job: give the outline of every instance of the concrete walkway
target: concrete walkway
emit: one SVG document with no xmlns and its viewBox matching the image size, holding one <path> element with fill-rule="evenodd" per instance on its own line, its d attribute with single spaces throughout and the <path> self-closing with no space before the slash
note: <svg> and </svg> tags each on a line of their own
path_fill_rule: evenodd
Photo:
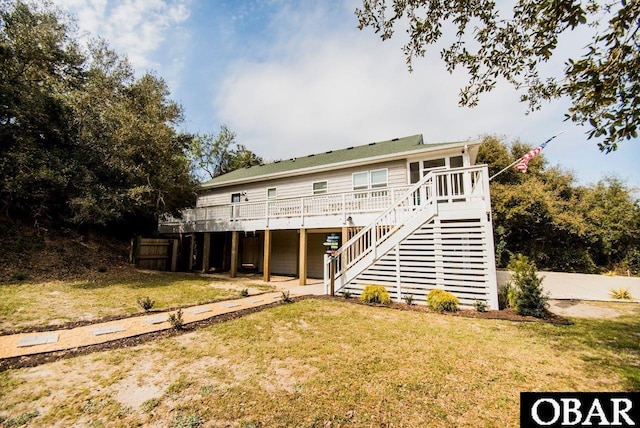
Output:
<svg viewBox="0 0 640 428">
<path fill-rule="evenodd" d="M 177 311 L 156 312 L 113 321 L 88 325 L 71 329 L 64 329 L 33 333 L 28 333 L 0 336 L 0 359 L 4 359 L 79 348 L 108 342 L 129 337 L 166 330 L 172 328 L 168 320 L 169 315 Z M 253 295 L 243 298 L 183 308 L 183 322 L 187 324 L 208 319 L 220 315 L 270 304 L 282 300 L 282 291 L 289 291 L 291 297 L 297 297 L 309 295 L 324 295 L 322 281 L 305 286 L 298 286 L 298 279 L 277 283 L 270 283 L 276 287 L 277 291 Z"/>
<path fill-rule="evenodd" d="M 640 278 L 636 277 L 612 276 L 584 274 L 549 272 L 538 271 L 538 275 L 544 278 L 541 286 L 548 292 L 551 299 L 566 300 L 573 299 L 577 300 L 598 301 L 612 301 L 621 302 L 610 297 L 611 289 L 628 289 L 635 302 L 640 300 Z M 506 271 L 497 271 L 497 277 L 498 285 L 504 284 L 510 278 L 510 273 Z"/>
</svg>

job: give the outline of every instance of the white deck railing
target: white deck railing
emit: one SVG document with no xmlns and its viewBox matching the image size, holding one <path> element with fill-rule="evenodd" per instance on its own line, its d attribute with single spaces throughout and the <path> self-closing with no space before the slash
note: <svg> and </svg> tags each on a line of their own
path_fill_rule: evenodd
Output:
<svg viewBox="0 0 640 428">
<path fill-rule="evenodd" d="M 166 227 L 177 226 L 189 223 L 201 223 L 209 221 L 214 221 L 220 223 L 231 223 L 245 221 L 290 218 L 305 218 L 322 216 L 341 215 L 347 216 L 360 213 L 376 213 L 385 209 L 401 194 L 407 190 L 407 186 L 380 189 L 366 190 L 336 194 L 331 194 L 297 198 L 281 199 L 270 201 L 245 202 L 182 210 L 182 219 L 166 215 L 159 224 Z"/>
<path fill-rule="evenodd" d="M 209 223 L 226 224 L 233 228 L 241 222 L 252 222 L 259 221 L 269 225 L 269 220 L 286 219 L 299 219 L 302 225 L 302 220 L 315 217 L 342 216 L 343 221 L 355 214 L 375 214 L 383 212 L 402 196 L 411 186 L 385 188 L 294 198 L 235 203 L 183 210 L 181 219 L 166 215 L 160 221 L 160 229 L 176 229 L 186 225 L 195 226 Z M 438 203 L 466 201 L 475 196 L 482 199 L 487 193 L 483 185 L 483 167 L 475 166 L 441 171 L 433 174 L 433 193 Z M 428 195 L 417 195 L 413 196 L 416 206 Z"/>
</svg>

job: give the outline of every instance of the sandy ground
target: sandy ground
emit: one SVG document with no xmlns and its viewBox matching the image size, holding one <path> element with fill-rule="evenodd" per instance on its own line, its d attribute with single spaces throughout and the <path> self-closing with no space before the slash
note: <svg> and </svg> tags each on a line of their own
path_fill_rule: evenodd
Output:
<svg viewBox="0 0 640 428">
<path fill-rule="evenodd" d="M 590 318 L 613 318 L 624 315 L 631 314 L 633 311 L 628 308 L 628 306 L 623 307 L 614 303 L 605 306 L 601 303 L 599 304 L 595 304 L 591 302 L 578 300 L 549 300 L 550 311 L 556 314 L 567 317 Z"/>
</svg>

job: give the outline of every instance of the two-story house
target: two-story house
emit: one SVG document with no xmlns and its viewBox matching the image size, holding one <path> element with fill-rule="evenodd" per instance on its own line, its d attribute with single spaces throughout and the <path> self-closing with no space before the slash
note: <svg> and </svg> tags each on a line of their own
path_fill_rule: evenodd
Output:
<svg viewBox="0 0 640 428">
<path fill-rule="evenodd" d="M 488 175 L 487 167 L 474 165 L 480 142 L 425 143 L 420 135 L 335 150 L 244 168 L 215 178 L 202 184 L 195 209 L 185 209 L 181 219 L 165 218 L 160 223 L 160 232 L 180 236 L 185 268 L 206 271 L 228 271 L 232 277 L 242 270 L 261 272 L 267 282 L 273 274 L 299 277 L 302 286 L 311 278 L 324 278 L 327 286 L 332 270 L 336 293 L 347 291 L 357 296 L 366 284 L 385 285 L 394 299 L 400 300 L 410 293 L 416 302 L 423 302 L 430 289 L 442 288 L 456 294 L 464 306 L 481 299 L 497 310 L 497 295 Z"/>
</svg>

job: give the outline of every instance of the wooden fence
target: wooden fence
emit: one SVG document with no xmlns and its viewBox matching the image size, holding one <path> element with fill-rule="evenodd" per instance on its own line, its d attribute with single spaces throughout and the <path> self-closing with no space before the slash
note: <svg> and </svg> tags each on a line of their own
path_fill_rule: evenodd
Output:
<svg viewBox="0 0 640 428">
<path fill-rule="evenodd" d="M 178 239 L 157 239 L 137 237 L 131 241 L 130 262 L 135 264 L 139 268 L 153 270 L 169 270 L 175 273 L 178 256 Z"/>
</svg>

